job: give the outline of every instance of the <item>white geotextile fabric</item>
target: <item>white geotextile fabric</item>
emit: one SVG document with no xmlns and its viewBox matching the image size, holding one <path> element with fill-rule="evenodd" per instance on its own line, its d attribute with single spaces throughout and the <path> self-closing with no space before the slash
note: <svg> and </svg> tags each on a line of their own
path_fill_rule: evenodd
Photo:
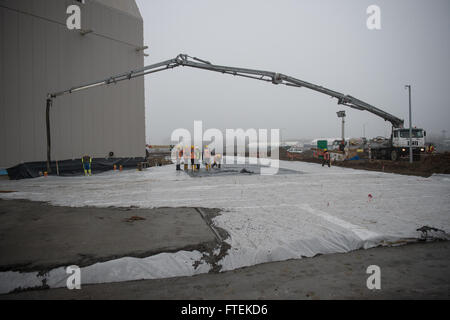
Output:
<svg viewBox="0 0 450 320">
<path fill-rule="evenodd" d="M 318 254 L 340 253 L 392 243 L 405 239 L 418 238 L 421 234 L 415 230 L 426 225 L 444 230 L 448 233 L 450 229 L 450 177 L 446 175 L 437 175 L 427 178 L 358 170 L 335 167 L 329 168 L 310 163 L 281 161 L 280 166 L 298 173 L 272 176 L 244 175 L 192 178 L 181 172 L 176 172 L 173 166 L 151 168 L 143 172 L 131 171 L 103 173 L 92 177 L 53 177 L 16 181 L 0 181 L 0 190 L 14 190 L 19 192 L 0 195 L 3 199 L 25 199 L 50 202 L 55 205 L 79 207 L 85 206 L 106 207 L 114 206 L 121 207 L 137 206 L 142 208 L 165 207 L 195 207 L 222 208 L 222 214 L 213 220 L 217 226 L 226 230 L 231 236 L 227 240 L 231 247 L 227 255 L 220 262 L 223 271 L 267 262 L 314 256 Z M 200 261 L 202 254 L 198 252 L 179 252 L 168 254 L 162 254 L 144 259 L 127 258 L 101 263 L 82 269 L 82 284 L 99 283 L 193 275 L 210 271 L 210 266 L 202 262 L 196 269 L 193 262 Z M 30 287 L 42 285 L 42 278 L 33 274 L 23 274 L 8 272 L 0 274 L 0 292 L 7 292 L 18 287 Z M 62 267 L 44 277 L 51 288 L 65 286 L 65 275 Z"/>
</svg>

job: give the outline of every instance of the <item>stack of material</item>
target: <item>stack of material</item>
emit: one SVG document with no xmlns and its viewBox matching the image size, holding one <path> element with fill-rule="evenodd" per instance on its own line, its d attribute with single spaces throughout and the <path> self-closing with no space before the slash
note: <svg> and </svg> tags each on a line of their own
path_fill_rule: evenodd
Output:
<svg viewBox="0 0 450 320">
<path fill-rule="evenodd" d="M 1 169 L 0 170 L 0 180 L 6 179 L 10 179 L 9 178 L 7 170 Z"/>
<path fill-rule="evenodd" d="M 330 153 L 330 157 L 331 161 L 335 161 L 340 162 L 345 160 L 346 159 L 346 155 L 342 152 L 338 151 L 331 151 Z"/>
</svg>

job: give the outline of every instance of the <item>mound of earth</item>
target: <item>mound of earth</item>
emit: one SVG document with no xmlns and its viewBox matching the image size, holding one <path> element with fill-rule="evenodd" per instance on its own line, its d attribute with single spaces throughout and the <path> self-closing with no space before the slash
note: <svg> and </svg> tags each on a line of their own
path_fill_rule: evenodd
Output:
<svg viewBox="0 0 450 320">
<path fill-rule="evenodd" d="M 411 164 L 406 160 L 397 161 L 381 160 L 359 160 L 339 162 L 332 163 L 333 165 L 343 167 L 364 170 L 377 171 L 401 174 L 428 177 L 434 174 L 450 174 L 450 152 L 436 154 L 423 156 L 421 160 Z M 322 161 L 313 157 L 313 152 L 309 150 L 301 154 L 295 154 L 294 161 L 302 161 L 316 163 L 322 163 Z M 280 149 L 280 160 L 290 160 L 287 152 Z"/>
</svg>

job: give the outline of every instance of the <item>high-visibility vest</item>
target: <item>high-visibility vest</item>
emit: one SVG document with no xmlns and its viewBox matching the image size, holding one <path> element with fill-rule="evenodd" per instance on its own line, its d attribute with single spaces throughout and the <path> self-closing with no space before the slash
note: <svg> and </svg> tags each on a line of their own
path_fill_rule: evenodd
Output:
<svg viewBox="0 0 450 320">
<path fill-rule="evenodd" d="M 86 162 L 92 163 L 92 158 L 88 156 L 84 156 L 83 158 L 82 156 L 82 163 L 86 163 L 84 162 L 88 163 Z"/>
<path fill-rule="evenodd" d="M 191 159 L 195 159 L 195 150 L 193 149 L 191 149 Z"/>
<path fill-rule="evenodd" d="M 325 152 L 324 155 L 324 159 L 326 160 L 330 160 L 330 154 L 327 152 Z"/>
<path fill-rule="evenodd" d="M 204 152 L 204 158 L 209 159 L 211 157 L 211 153 L 209 149 L 205 149 Z"/>
</svg>

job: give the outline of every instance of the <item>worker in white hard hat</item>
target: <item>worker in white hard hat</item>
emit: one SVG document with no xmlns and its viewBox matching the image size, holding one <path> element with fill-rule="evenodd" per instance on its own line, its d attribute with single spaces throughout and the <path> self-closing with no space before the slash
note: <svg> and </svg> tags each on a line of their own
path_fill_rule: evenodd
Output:
<svg viewBox="0 0 450 320">
<path fill-rule="evenodd" d="M 184 146 L 183 152 L 184 166 L 184 171 L 188 171 L 189 167 L 190 155 L 190 147 L 188 146 Z"/>
<path fill-rule="evenodd" d="M 202 158 L 201 153 L 199 147 L 195 147 L 195 160 L 196 170 L 199 171 L 200 171 L 201 160 Z"/>
<path fill-rule="evenodd" d="M 208 171 L 210 170 L 211 162 L 211 152 L 208 145 L 206 145 L 203 152 L 203 159 L 205 166 L 206 170 Z"/>
<path fill-rule="evenodd" d="M 213 161 L 212 168 L 215 168 L 217 166 L 220 170 L 221 168 L 222 160 L 222 156 L 219 154 L 215 154 Z"/>
</svg>

